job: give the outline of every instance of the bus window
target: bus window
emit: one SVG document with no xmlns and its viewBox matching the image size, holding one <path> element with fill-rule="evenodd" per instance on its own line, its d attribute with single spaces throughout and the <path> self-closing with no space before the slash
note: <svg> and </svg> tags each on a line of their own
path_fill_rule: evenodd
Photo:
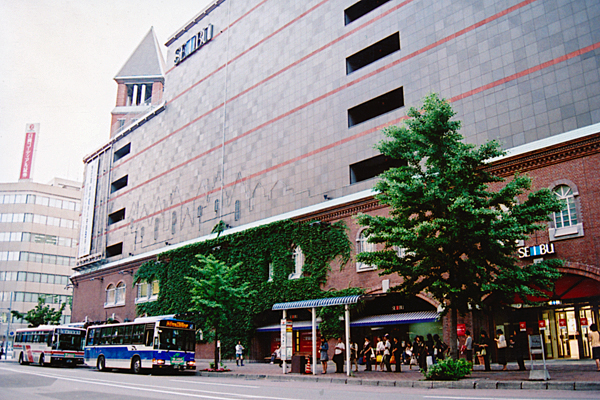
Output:
<svg viewBox="0 0 600 400">
<path fill-rule="evenodd" d="M 133 326 L 131 325 L 127 325 L 123 327 L 123 344 L 128 344 L 126 345 L 132 344 L 132 332 Z"/>
<path fill-rule="evenodd" d="M 146 346 L 151 347 L 153 344 L 154 331 L 152 330 L 146 330 L 145 333 L 145 342 Z"/>
<path fill-rule="evenodd" d="M 133 326 L 132 340 L 132 344 L 143 344 L 145 343 L 144 336 L 144 331 L 145 325 L 141 324 L 139 324 Z"/>
<path fill-rule="evenodd" d="M 159 349 L 166 350 L 193 351 L 195 346 L 194 335 L 194 331 L 175 329 L 169 329 L 163 328 L 159 330 Z"/>
<path fill-rule="evenodd" d="M 112 335 L 113 331 L 112 327 L 105 327 L 101 328 L 101 340 L 100 344 L 103 345 L 108 345 L 112 344 Z"/>
</svg>

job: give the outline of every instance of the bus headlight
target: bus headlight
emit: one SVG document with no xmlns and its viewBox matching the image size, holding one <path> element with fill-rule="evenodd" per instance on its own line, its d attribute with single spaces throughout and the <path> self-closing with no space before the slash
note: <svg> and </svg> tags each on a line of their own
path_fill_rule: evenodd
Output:
<svg viewBox="0 0 600 400">
<path fill-rule="evenodd" d="M 154 364 L 160 365 L 164 365 L 165 364 L 165 360 L 160 359 L 156 360 L 158 359 L 153 359 L 152 362 Z"/>
<path fill-rule="evenodd" d="M 191 367 L 195 366 L 195 361 L 189 361 L 188 360 L 187 365 Z"/>
</svg>

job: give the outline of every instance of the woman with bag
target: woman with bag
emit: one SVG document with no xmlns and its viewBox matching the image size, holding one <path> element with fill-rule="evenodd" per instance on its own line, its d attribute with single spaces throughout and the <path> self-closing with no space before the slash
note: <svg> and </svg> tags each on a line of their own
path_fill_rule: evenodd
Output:
<svg viewBox="0 0 600 400">
<path fill-rule="evenodd" d="M 507 342 L 502 330 L 498 329 L 496 332 L 497 336 L 495 339 L 497 345 L 498 351 L 498 363 L 503 366 L 503 371 L 507 371 L 507 360 L 506 356 Z"/>
<path fill-rule="evenodd" d="M 371 358 L 373 351 L 371 344 L 368 338 L 366 336 L 363 348 L 361 352 L 362 357 L 364 362 L 366 366 L 364 371 L 371 371 L 371 367 L 372 363 Z"/>
<path fill-rule="evenodd" d="M 329 360 L 328 355 L 328 343 L 323 335 L 321 338 L 320 355 L 320 359 L 322 364 L 322 368 L 323 368 L 322 374 L 326 374 L 327 372 L 327 361 Z"/>
<path fill-rule="evenodd" d="M 385 345 L 383 341 L 379 338 L 377 336 L 376 341 L 376 361 L 377 365 L 376 366 L 376 370 L 380 369 L 382 372 L 384 369 L 384 359 Z"/>
<path fill-rule="evenodd" d="M 485 371 L 491 371 L 489 354 L 490 350 L 490 339 L 485 330 L 481 330 L 479 343 L 478 346 L 478 354 L 483 360 L 485 368 Z"/>
</svg>

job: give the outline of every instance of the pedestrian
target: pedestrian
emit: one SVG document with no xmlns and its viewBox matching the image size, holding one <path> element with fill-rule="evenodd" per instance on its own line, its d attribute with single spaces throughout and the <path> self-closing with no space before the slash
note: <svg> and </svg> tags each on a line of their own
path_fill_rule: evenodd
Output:
<svg viewBox="0 0 600 400">
<path fill-rule="evenodd" d="M 445 357 L 446 353 L 448 350 L 448 345 L 443 342 L 443 341 L 438 334 L 434 334 L 436 335 L 433 335 L 434 345 L 434 360 L 443 360 Z"/>
<path fill-rule="evenodd" d="M 472 369 L 473 359 L 473 339 L 469 330 L 466 330 L 465 333 L 466 334 L 465 345 L 464 343 L 465 348 L 464 352 L 465 352 L 466 361 L 470 362 L 471 363 L 471 367 Z"/>
<path fill-rule="evenodd" d="M 350 368 L 352 369 L 353 364 L 355 367 L 355 372 L 358 372 L 358 347 L 357 343 L 350 341 Z"/>
<path fill-rule="evenodd" d="M 490 362 L 490 354 L 491 349 L 489 336 L 485 330 L 481 330 L 480 337 L 478 345 L 478 356 L 483 357 L 484 367 L 485 371 L 491 371 Z"/>
<path fill-rule="evenodd" d="M 372 371 L 371 364 L 372 366 L 373 349 L 371 345 L 371 343 L 367 337 L 365 337 L 363 348 L 361 352 L 361 353 L 364 358 L 364 362 L 366 366 L 364 371 Z"/>
<path fill-rule="evenodd" d="M 429 366 L 435 363 L 434 348 L 434 341 L 432 336 L 429 332 L 426 336 L 427 339 L 424 341 L 426 347 L 427 353 L 426 357 L 432 357 L 430 359 L 426 358 L 426 362 Z"/>
<path fill-rule="evenodd" d="M 281 350 L 279 345 L 278 344 L 276 348 L 274 351 L 271 356 L 271 360 L 270 364 L 275 364 L 273 363 L 277 362 L 281 368 L 282 361 L 281 360 Z"/>
<path fill-rule="evenodd" d="M 376 359 L 377 363 L 376 370 L 384 371 L 384 360 L 383 358 L 385 349 L 385 345 L 383 340 L 382 340 L 378 337 L 376 337 Z"/>
<path fill-rule="evenodd" d="M 597 370 L 600 371 L 600 333 L 598 332 L 598 328 L 596 323 L 592 323 L 590 327 L 591 332 L 587 335 L 592 349 L 592 358 L 596 361 Z"/>
<path fill-rule="evenodd" d="M 326 374 L 327 372 L 327 363 L 329 359 L 328 354 L 329 345 L 324 336 L 321 337 L 320 354 L 320 360 L 322 364 L 322 374 Z"/>
<path fill-rule="evenodd" d="M 503 366 L 503 371 L 507 371 L 507 358 L 506 356 L 507 342 L 502 330 L 498 328 L 496 332 L 497 337 L 494 339 L 496 342 L 498 353 L 498 363 Z"/>
<path fill-rule="evenodd" d="M 385 368 L 386 372 L 392 372 L 391 365 L 391 361 L 392 347 L 389 334 L 385 334 L 384 336 L 384 340 L 383 363 L 385 364 Z"/>
<path fill-rule="evenodd" d="M 0 346 L 0 359 L 1 361 L 3 354 L 4 356 L 4 343 L 1 343 Z"/>
<path fill-rule="evenodd" d="M 525 333 L 521 331 L 513 330 L 513 334 L 510 340 L 510 346 L 519 366 L 519 371 L 526 371 L 524 359 L 525 359 L 524 355 L 528 348 L 527 339 Z"/>
<path fill-rule="evenodd" d="M 244 366 L 243 359 L 243 354 L 244 348 L 240 341 L 238 341 L 238 343 L 235 347 L 236 361 L 236 365 L 239 366 L 241 362 L 241 366 Z"/>
<path fill-rule="evenodd" d="M 342 373 L 344 372 L 343 368 L 344 360 L 345 346 L 343 342 L 341 337 L 338 337 L 337 342 L 334 349 L 334 355 L 333 360 L 336 365 L 336 373 Z"/>
<path fill-rule="evenodd" d="M 403 356 L 404 350 L 402 347 L 400 342 L 399 342 L 397 337 L 394 337 L 393 342 L 394 340 L 392 352 L 393 357 L 393 362 L 395 365 L 395 372 L 399 373 L 400 371 L 401 373 L 401 367 L 403 360 Z"/>
<path fill-rule="evenodd" d="M 422 335 L 418 335 L 415 339 L 413 346 L 413 353 L 417 361 L 417 365 L 418 365 L 420 369 L 426 372 L 427 370 L 427 365 L 426 360 L 427 354 L 427 350 L 425 346 L 424 339 Z"/>
</svg>

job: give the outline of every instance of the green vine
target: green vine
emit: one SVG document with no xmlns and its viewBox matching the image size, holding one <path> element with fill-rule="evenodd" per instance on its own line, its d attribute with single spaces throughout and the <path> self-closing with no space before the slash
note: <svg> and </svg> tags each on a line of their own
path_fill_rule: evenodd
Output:
<svg viewBox="0 0 600 400">
<path fill-rule="evenodd" d="M 191 301 L 191 286 L 185 276 L 194 276 L 192 265 L 197 265 L 196 254 L 211 255 L 231 266 L 241 262 L 238 279 L 242 283 L 248 282 L 250 289 L 257 293 L 250 299 L 250 306 L 246 313 L 230 316 L 230 329 L 219 334 L 223 349 L 233 349 L 237 339 L 247 343 L 254 334 L 255 328 L 261 324 L 266 313 L 275 303 L 359 294 L 362 290 L 354 288 L 337 291 L 322 291 L 321 286 L 326 282 L 332 263 L 337 259 L 341 268 L 350 260 L 351 244 L 347 237 L 346 226 L 341 222 L 333 224 L 317 223 L 298 223 L 286 220 L 236 233 L 229 234 L 162 253 L 155 260 L 144 263 L 137 271 L 134 278 L 135 282 L 159 280 L 160 290 L 157 301 L 137 305 L 138 314 L 156 315 L 189 312 Z M 302 278 L 290 280 L 288 276 L 294 271 L 293 252 L 296 246 L 300 246 L 305 258 Z M 331 334 L 339 332 L 339 311 L 322 314 L 322 328 Z M 201 328 L 205 328 L 205 321 L 201 311 L 187 316 Z M 204 340 L 211 341 L 212 333 L 204 329 Z M 269 265 L 272 265 L 272 280 L 269 282 Z"/>
</svg>

